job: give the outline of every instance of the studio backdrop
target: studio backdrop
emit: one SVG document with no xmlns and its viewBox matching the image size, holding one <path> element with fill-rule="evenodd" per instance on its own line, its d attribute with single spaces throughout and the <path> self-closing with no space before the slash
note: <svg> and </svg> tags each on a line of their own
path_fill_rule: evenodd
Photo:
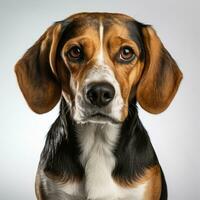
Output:
<svg viewBox="0 0 200 200">
<path fill-rule="evenodd" d="M 153 25 L 165 46 L 176 60 L 184 76 L 183 80 L 176 96 L 169 108 L 161 114 L 157 115 L 149 114 L 139 107 L 139 115 L 147 130 L 159 159 L 167 180 L 169 195 L 169 200 L 196 200 L 200 199 L 200 144 L 200 119 L 199 115 L 200 111 L 200 66 L 199 62 L 200 54 L 200 25 L 199 21 L 200 17 L 200 2 L 197 0 L 170 0 L 164 1 L 154 0 L 150 1 L 140 0 L 127 0 L 121 1 L 113 0 L 89 1 L 75 0 L 77 1 L 65 0 L 54 1 L 45 0 L 41 1 L 37 0 L 1 0 L 0 3 L 0 181 L 0 199 L 5 200 L 12 200 L 16 199 L 25 200 L 31 200 L 35 199 L 34 186 L 36 172 L 41 151 L 44 145 L 46 135 L 51 125 L 58 115 L 58 106 L 48 113 L 41 115 L 36 114 L 31 111 L 24 99 L 18 86 L 14 70 L 14 66 L 17 61 L 23 54 L 39 37 L 47 28 L 56 21 L 62 20 L 72 14 L 79 12 L 114 12 L 127 14 L 144 23 Z"/>
</svg>

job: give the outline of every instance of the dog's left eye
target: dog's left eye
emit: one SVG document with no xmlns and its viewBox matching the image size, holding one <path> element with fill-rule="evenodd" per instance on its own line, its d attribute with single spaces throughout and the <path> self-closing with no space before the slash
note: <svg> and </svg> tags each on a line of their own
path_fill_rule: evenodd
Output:
<svg viewBox="0 0 200 200">
<path fill-rule="evenodd" d="M 83 57 L 83 51 L 81 47 L 79 46 L 75 46 L 71 47 L 67 53 L 68 58 L 73 61 L 80 61 Z"/>
<path fill-rule="evenodd" d="M 127 62 L 131 62 L 135 57 L 136 56 L 132 48 L 128 46 L 125 46 L 121 48 L 119 53 L 119 57 L 121 61 Z"/>
</svg>

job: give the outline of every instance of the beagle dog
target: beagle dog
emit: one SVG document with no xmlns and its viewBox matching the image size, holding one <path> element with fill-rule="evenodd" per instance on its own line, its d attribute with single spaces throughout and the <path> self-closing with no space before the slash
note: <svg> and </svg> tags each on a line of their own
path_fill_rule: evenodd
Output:
<svg viewBox="0 0 200 200">
<path fill-rule="evenodd" d="M 49 112 L 60 101 L 60 113 L 48 132 L 45 145 L 41 155 L 36 177 L 36 195 L 38 200 L 146 200 L 167 200 L 167 189 L 165 179 L 157 157 L 151 143 L 148 135 L 138 116 L 137 101 L 144 110 L 157 115 L 166 109 L 174 97 L 182 78 L 182 74 L 174 60 L 163 45 L 152 26 L 143 24 L 126 15 L 107 13 L 80 13 L 58 22 L 54 23 L 24 55 L 16 64 L 15 70 L 20 88 L 31 109 L 38 114 Z"/>
</svg>

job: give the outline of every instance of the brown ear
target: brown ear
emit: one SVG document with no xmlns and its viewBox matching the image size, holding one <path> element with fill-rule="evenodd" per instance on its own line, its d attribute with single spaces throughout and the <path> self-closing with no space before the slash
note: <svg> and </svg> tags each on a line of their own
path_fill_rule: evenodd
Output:
<svg viewBox="0 0 200 200">
<path fill-rule="evenodd" d="M 28 104 L 34 112 L 39 113 L 44 113 L 49 111 L 55 106 L 59 99 L 61 95 L 61 88 L 59 83 L 56 79 L 56 77 L 53 71 L 55 68 L 55 60 L 57 47 L 58 43 L 61 33 L 61 24 L 58 23 L 51 26 L 40 38 L 24 55 L 17 63 L 15 66 L 15 70 L 20 88 Z"/>
<path fill-rule="evenodd" d="M 142 108 L 151 113 L 155 114 L 159 113 L 163 111 L 167 108 L 174 97 L 176 93 L 182 78 L 182 74 L 178 67 L 176 63 L 167 50 L 166 50 L 153 28 L 149 26 L 143 28 L 144 43 L 146 56 L 145 61 L 144 71 L 140 81 L 138 85 L 137 90 L 136 96 L 138 101 Z"/>
</svg>

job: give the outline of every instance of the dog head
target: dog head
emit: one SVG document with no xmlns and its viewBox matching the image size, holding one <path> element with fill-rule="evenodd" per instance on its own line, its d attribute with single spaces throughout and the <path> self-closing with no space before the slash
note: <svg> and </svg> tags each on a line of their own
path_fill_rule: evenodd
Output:
<svg viewBox="0 0 200 200">
<path fill-rule="evenodd" d="M 80 13 L 72 16 L 51 26 L 17 63 L 15 69 L 19 85 L 25 98 L 32 110 L 38 113 L 44 113 L 50 111 L 57 103 L 62 95 L 67 102 L 68 102 L 73 119 L 78 122 L 82 123 L 90 121 L 100 123 L 112 122 L 114 123 L 123 122 L 127 116 L 129 105 L 135 98 L 145 110 L 151 113 L 159 113 L 163 111 L 168 107 L 176 92 L 182 78 L 182 74 L 173 58 L 165 48 L 154 30 L 151 26 L 142 24 L 128 16 L 120 14 L 98 13 Z"/>
</svg>

